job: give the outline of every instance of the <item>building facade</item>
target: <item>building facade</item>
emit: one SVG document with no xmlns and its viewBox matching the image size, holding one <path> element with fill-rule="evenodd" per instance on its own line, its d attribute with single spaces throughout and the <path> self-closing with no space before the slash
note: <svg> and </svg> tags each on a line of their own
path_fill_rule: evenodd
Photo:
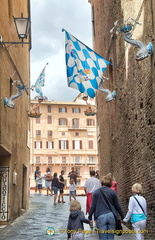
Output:
<svg viewBox="0 0 155 240">
<path fill-rule="evenodd" d="M 17 45 L 13 44 L 0 43 L 0 117 L 0 224 L 6 224 L 12 221 L 19 216 L 27 207 L 29 192 L 29 147 L 28 143 L 29 121 L 27 111 L 29 107 L 29 94 L 25 89 L 22 95 L 14 101 L 15 107 L 11 108 L 4 104 L 4 99 L 10 99 L 10 97 L 17 94 L 17 88 L 24 85 L 29 86 L 29 72 L 30 66 L 29 55 L 30 46 L 26 43 L 22 48 L 21 44 Z M 4 42 L 20 42 L 17 35 L 13 17 L 20 17 L 22 12 L 25 18 L 30 17 L 30 8 L 28 0 L 8 1 L 2 0 L 0 10 L 0 39 Z M 12 83 L 19 83 L 17 85 Z"/>
<path fill-rule="evenodd" d="M 42 114 L 40 118 L 31 118 L 30 124 L 31 128 L 30 134 L 31 138 L 31 145 L 30 164 L 31 168 L 30 173 L 30 186 L 32 189 L 35 185 L 34 176 L 34 172 L 37 165 L 39 165 L 42 173 L 44 175 L 48 166 L 51 170 L 52 174 L 56 172 L 60 175 L 61 170 L 65 171 L 64 177 L 66 181 L 66 186 L 69 186 L 69 181 L 68 174 L 71 170 L 71 167 L 75 167 L 75 169 L 78 173 L 79 176 L 77 182 L 77 186 L 83 186 L 86 180 L 89 176 L 90 169 L 98 170 L 98 156 L 97 152 L 96 131 L 96 116 L 86 116 L 85 112 L 88 107 L 85 102 L 79 95 L 73 102 L 62 102 L 46 101 L 41 103 L 39 109 L 41 114 Z M 31 104 L 35 104 L 37 102 L 35 100 L 31 100 Z M 90 104 L 94 104 L 94 100 L 90 100 Z"/>
<path fill-rule="evenodd" d="M 104 105 L 105 97 L 102 93 L 98 92 L 96 100 L 97 102 L 98 147 L 99 153 L 99 165 L 102 175 L 112 172 L 118 183 L 118 194 L 125 214 L 127 210 L 127 206 L 131 192 L 131 186 L 136 182 L 140 182 L 144 189 L 144 195 L 147 201 L 148 207 L 148 215 L 147 226 L 148 232 L 145 236 L 145 239 L 154 239 L 155 232 L 154 227 L 155 205 L 155 193 L 154 189 L 155 173 L 155 153 L 154 149 L 155 141 L 154 134 L 155 136 L 155 90 L 154 86 L 155 76 L 155 53 L 141 61 L 136 61 L 135 57 L 139 49 L 130 44 L 125 43 L 123 33 L 115 34 L 111 34 L 109 30 L 113 28 L 115 22 L 119 20 L 123 22 L 130 17 L 137 20 L 141 25 L 133 23 L 134 27 L 131 38 L 142 41 L 146 46 L 150 41 L 154 46 L 155 22 L 155 2 L 152 0 L 141 0 L 137 1 L 131 0 L 112 1 L 94 0 L 88 0 L 92 6 L 92 19 L 93 27 L 94 47 L 95 51 L 119 68 L 109 65 L 104 76 L 109 77 L 109 81 L 104 81 L 103 86 L 111 90 L 116 89 L 117 95 L 116 100 Z"/>
</svg>

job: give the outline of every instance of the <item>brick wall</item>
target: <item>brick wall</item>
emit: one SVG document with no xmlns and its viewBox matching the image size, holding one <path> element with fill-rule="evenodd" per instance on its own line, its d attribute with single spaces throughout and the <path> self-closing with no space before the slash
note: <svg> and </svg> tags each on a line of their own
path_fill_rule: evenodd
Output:
<svg viewBox="0 0 155 240">
<path fill-rule="evenodd" d="M 129 17 L 137 18 L 139 15 L 139 20 L 142 24 L 142 26 L 137 25 L 134 32 L 134 38 L 140 40 L 146 44 L 154 39 L 155 24 L 154 15 L 155 4 L 152 0 L 138 1 L 138 3 L 132 0 L 112 1 L 92 0 L 91 3 L 94 8 L 94 48 L 98 53 L 117 66 L 120 70 L 113 67 L 109 66 L 104 75 L 110 79 L 103 83 L 104 88 L 108 87 L 111 91 L 116 87 L 117 95 L 117 100 L 107 103 L 105 101 L 105 94 L 98 91 L 97 96 L 97 110 L 98 134 L 99 162 L 102 175 L 112 171 L 118 183 L 119 197 L 124 213 L 126 213 L 129 198 L 131 195 L 131 187 L 136 182 L 142 183 L 144 190 L 144 197 L 146 198 L 148 206 L 148 215 L 147 228 L 149 232 L 145 237 L 149 240 L 154 239 L 155 232 L 154 228 L 155 204 L 155 149 L 155 93 L 154 89 L 155 69 L 155 54 L 152 56 L 140 62 L 136 62 L 135 57 L 138 50 L 129 44 L 126 45 L 123 39 L 123 35 L 120 34 L 111 38 L 109 32 L 112 27 L 114 22 L 119 19 L 126 19 Z"/>
</svg>

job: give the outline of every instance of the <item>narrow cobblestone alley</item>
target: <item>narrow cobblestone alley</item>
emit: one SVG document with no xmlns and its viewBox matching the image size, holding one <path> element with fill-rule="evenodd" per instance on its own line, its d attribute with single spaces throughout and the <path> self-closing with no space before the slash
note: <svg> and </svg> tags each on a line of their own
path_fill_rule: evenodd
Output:
<svg viewBox="0 0 155 240">
<path fill-rule="evenodd" d="M 51 239 L 58 240 L 65 240 L 67 235 L 65 230 L 67 226 L 67 221 L 69 213 L 69 197 L 65 196 L 66 203 L 57 205 L 53 205 L 53 197 L 49 196 L 42 195 L 36 194 L 31 194 L 30 197 L 29 210 L 20 217 L 15 220 L 12 224 L 0 229 L 0 240 L 47 240 Z M 115 240 L 133 240 L 133 234 L 124 234 L 119 237 L 115 236 Z M 85 235 L 85 239 L 93 240 L 98 239 L 98 236 L 94 230 L 92 233 Z M 80 202 L 82 206 L 82 210 L 85 211 L 85 197 L 76 197 Z M 51 236 L 47 234 L 47 228 L 54 228 L 55 234 Z M 90 226 L 85 223 L 85 230 L 91 230 Z"/>
</svg>

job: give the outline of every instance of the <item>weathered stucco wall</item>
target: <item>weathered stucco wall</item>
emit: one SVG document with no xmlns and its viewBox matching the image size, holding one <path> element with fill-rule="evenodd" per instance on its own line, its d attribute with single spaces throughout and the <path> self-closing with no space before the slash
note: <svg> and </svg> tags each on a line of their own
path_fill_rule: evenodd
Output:
<svg viewBox="0 0 155 240">
<path fill-rule="evenodd" d="M 148 207 L 148 215 L 147 228 L 150 232 L 146 235 L 146 239 L 154 239 L 155 232 L 154 228 L 155 204 L 155 149 L 155 96 L 154 84 L 155 78 L 155 54 L 145 60 L 138 62 L 134 59 L 138 49 L 124 42 L 122 34 L 114 35 L 112 39 L 109 31 L 113 26 L 114 22 L 119 19 L 124 20 L 131 16 L 143 24 L 141 25 L 136 25 L 132 38 L 140 40 L 146 44 L 151 41 L 154 43 L 155 19 L 155 4 L 153 0 L 137 1 L 132 0 L 116 1 L 112 1 L 92 0 L 91 3 L 94 9 L 94 48 L 98 53 L 117 66 L 120 70 L 110 66 L 106 71 L 104 75 L 110 79 L 103 83 L 104 88 L 108 87 L 111 91 L 116 87 L 117 95 L 117 100 L 105 104 L 105 94 L 98 92 L 97 97 L 97 109 L 98 133 L 99 159 L 101 171 L 101 175 L 112 172 L 118 182 L 118 187 L 119 191 L 118 195 L 123 207 L 124 213 L 126 213 L 128 201 L 131 194 L 131 186 L 136 182 L 142 183 L 144 190 L 144 195 L 147 201 Z"/>
<path fill-rule="evenodd" d="M 0 166 L 9 166 L 9 180 L 8 203 L 8 208 L 9 220 L 11 221 L 20 215 L 22 211 L 22 208 L 26 208 L 28 201 L 29 179 L 29 149 L 27 145 L 27 132 L 29 128 L 29 121 L 27 113 L 29 106 L 29 95 L 24 91 L 22 96 L 14 100 L 15 105 L 15 109 L 12 109 L 4 105 L 4 97 L 10 98 L 11 95 L 15 95 L 17 91 L 16 86 L 11 84 L 10 78 L 12 75 L 12 80 L 19 80 L 29 86 L 29 71 L 30 65 L 29 57 L 29 45 L 12 45 L 6 44 L 7 49 L 0 43 L 0 99 L 1 97 L 0 106 Z M 2 0 L 0 10 L 0 35 L 2 35 L 4 42 L 19 42 L 19 41 L 15 27 L 14 20 L 12 16 L 16 17 L 20 17 L 22 12 L 24 18 L 29 16 L 29 0 L 14 0 L 16 1 L 8 0 Z M 13 184 L 13 173 L 14 169 L 17 173 L 17 185 Z"/>
</svg>

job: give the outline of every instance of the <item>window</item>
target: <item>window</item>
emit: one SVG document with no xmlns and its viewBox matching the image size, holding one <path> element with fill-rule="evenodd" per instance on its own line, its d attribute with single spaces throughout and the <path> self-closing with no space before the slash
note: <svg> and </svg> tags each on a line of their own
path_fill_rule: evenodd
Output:
<svg viewBox="0 0 155 240">
<path fill-rule="evenodd" d="M 78 149 L 82 149 L 82 141 L 80 140 L 73 140 L 73 149 L 80 150 Z"/>
<path fill-rule="evenodd" d="M 47 132 L 47 137 L 52 137 L 52 132 L 53 131 L 49 130 Z"/>
<path fill-rule="evenodd" d="M 88 157 L 89 163 L 94 163 L 94 157 L 90 156 Z"/>
<path fill-rule="evenodd" d="M 50 113 L 51 113 L 51 106 L 49 104 L 47 107 L 47 112 Z"/>
<path fill-rule="evenodd" d="M 46 148 L 49 149 L 53 149 L 54 147 L 54 142 L 50 141 L 46 142 Z"/>
<path fill-rule="evenodd" d="M 62 157 L 62 164 L 65 164 L 66 162 L 66 157 Z"/>
<path fill-rule="evenodd" d="M 75 156 L 74 158 L 75 162 L 75 164 L 78 163 L 80 163 L 80 157 L 79 156 Z"/>
<path fill-rule="evenodd" d="M 36 164 L 40 164 L 40 156 L 36 156 Z"/>
<path fill-rule="evenodd" d="M 67 113 L 67 108 L 65 107 L 60 107 L 59 110 L 60 113 Z"/>
<path fill-rule="evenodd" d="M 37 149 L 41 149 L 42 147 L 42 142 L 40 141 L 35 141 L 34 144 L 34 148 Z"/>
<path fill-rule="evenodd" d="M 75 132 L 75 136 L 79 136 L 79 132 Z"/>
<path fill-rule="evenodd" d="M 72 124 L 74 128 L 79 128 L 79 119 L 77 118 L 73 119 L 72 120 Z"/>
<path fill-rule="evenodd" d="M 36 124 L 39 123 L 40 123 L 40 118 L 36 118 Z"/>
<path fill-rule="evenodd" d="M 68 147 L 68 140 L 59 140 L 59 149 L 68 149 L 69 145 Z"/>
<path fill-rule="evenodd" d="M 48 124 L 52 124 L 52 116 L 49 116 L 48 114 L 47 118 L 47 122 Z"/>
<path fill-rule="evenodd" d="M 60 118 L 59 121 L 59 125 L 67 125 L 67 119 L 63 118 Z"/>
<path fill-rule="evenodd" d="M 89 149 L 93 149 L 93 140 L 89 140 L 88 143 L 88 147 Z"/>
<path fill-rule="evenodd" d="M 36 130 L 36 136 L 41 136 L 41 130 Z"/>
<path fill-rule="evenodd" d="M 72 113 L 80 113 L 81 111 L 81 109 L 79 108 L 72 108 Z"/>
<path fill-rule="evenodd" d="M 87 126 L 95 126 L 95 120 L 93 119 L 87 119 Z"/>
<path fill-rule="evenodd" d="M 52 164 L 52 157 L 50 156 L 48 156 L 48 164 Z"/>
</svg>

